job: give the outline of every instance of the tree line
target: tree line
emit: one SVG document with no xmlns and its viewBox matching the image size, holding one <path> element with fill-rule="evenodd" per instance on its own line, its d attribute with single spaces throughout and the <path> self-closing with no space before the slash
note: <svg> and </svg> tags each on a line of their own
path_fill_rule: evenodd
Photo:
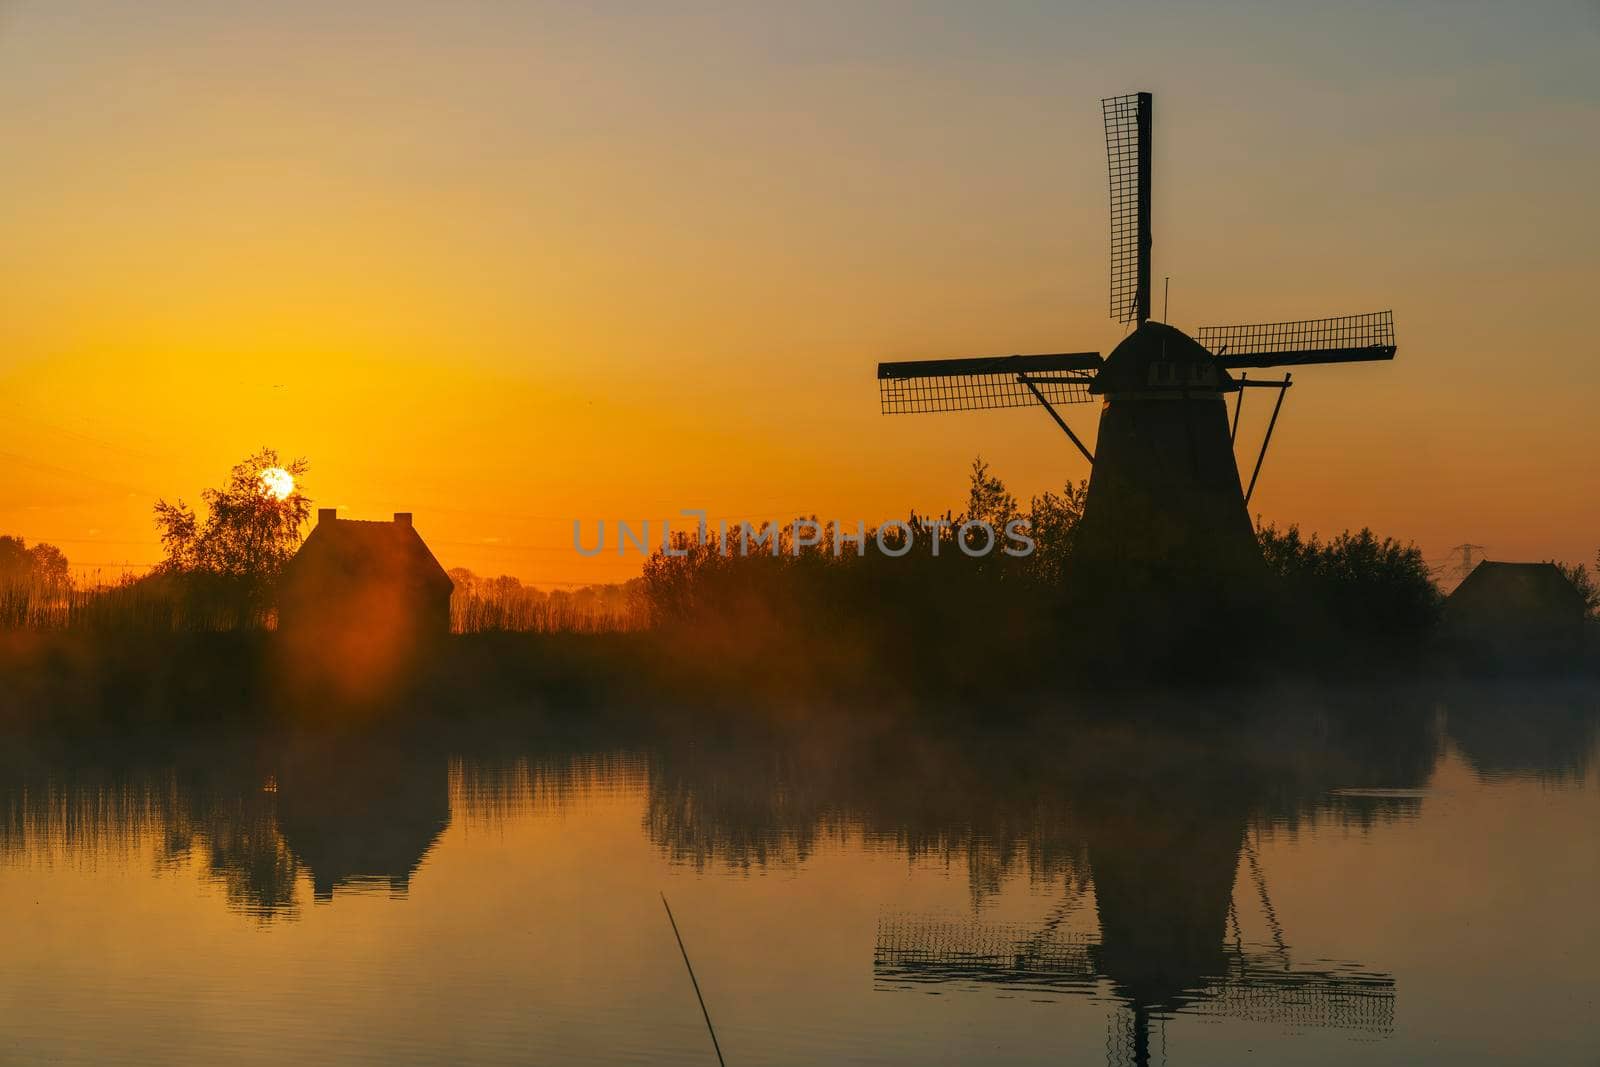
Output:
<svg viewBox="0 0 1600 1067">
<path fill-rule="evenodd" d="M 1074 548 L 1089 488 L 1083 479 L 1020 502 L 980 456 L 971 466 L 964 509 L 931 516 L 913 511 L 882 540 L 820 522 L 817 543 L 795 543 L 794 526 L 763 525 L 777 552 L 731 553 L 690 532 L 676 534 L 673 553 L 655 550 L 635 582 L 545 593 L 509 576 L 488 579 L 458 567 L 452 621 L 455 630 L 605 630 L 654 628 L 689 635 L 710 655 L 804 650 L 914 664 L 931 656 L 946 662 L 950 648 L 998 655 L 999 661 L 1037 660 L 1043 648 L 1091 648 L 1104 619 L 1086 612 L 1082 591 L 1123 580 L 1074 569 Z M 312 504 L 300 481 L 310 465 L 265 447 L 234 465 L 221 485 L 201 493 L 199 510 L 178 499 L 153 505 L 165 557 L 152 573 L 94 592 L 73 589 L 67 557 L 56 547 L 0 536 L 0 622 L 11 627 L 39 622 L 41 603 L 59 604 L 72 620 L 161 629 L 233 629 L 271 626 L 275 580 L 302 541 Z M 1423 641 L 1438 618 L 1442 596 L 1418 547 L 1362 529 L 1326 539 L 1270 524 L 1256 531 L 1277 599 L 1255 607 L 1264 629 L 1304 644 L 1333 641 L 1353 647 L 1393 650 Z M 973 519 L 1000 531 L 1024 519 L 1035 549 L 1026 555 L 961 552 L 962 525 Z M 1582 564 L 1561 568 L 1585 598 L 1592 617 L 1600 614 L 1595 575 Z M 262 489 L 261 471 L 280 467 L 295 479 L 294 491 L 281 498 Z M 935 550 L 901 554 L 909 530 Z"/>
</svg>

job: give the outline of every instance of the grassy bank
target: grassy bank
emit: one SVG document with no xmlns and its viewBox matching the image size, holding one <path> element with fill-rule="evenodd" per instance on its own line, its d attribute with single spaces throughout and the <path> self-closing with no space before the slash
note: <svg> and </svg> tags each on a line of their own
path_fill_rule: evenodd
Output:
<svg viewBox="0 0 1600 1067">
<path fill-rule="evenodd" d="M 973 647 L 935 649 L 916 659 L 897 661 L 838 644 L 729 646 L 723 634 L 658 630 L 629 633 L 477 634 L 446 637 L 396 676 L 334 680 L 302 668 L 276 633 L 255 631 L 127 635 L 111 642 L 96 634 L 66 631 L 0 632 L 0 733 L 73 735 L 241 727 L 339 729 L 429 721 L 466 727 L 475 722 L 577 723 L 623 715 L 715 731 L 719 723 L 891 718 L 922 726 L 965 722 L 1001 725 L 1073 708 L 1172 709 L 1175 716 L 1248 705 L 1310 690 L 1367 687 L 1402 689 L 1443 684 L 1463 676 L 1458 663 L 1429 653 L 1403 663 L 1352 669 L 1345 658 L 1303 668 L 1262 657 L 1213 673 L 1203 685 L 1189 675 L 1122 669 L 1086 661 L 1092 650 L 1048 650 L 1018 642 L 1001 661 Z M 1580 688 L 1600 676 L 1591 665 Z M 1545 683 L 1542 677 L 1523 680 L 1532 689 Z"/>
</svg>

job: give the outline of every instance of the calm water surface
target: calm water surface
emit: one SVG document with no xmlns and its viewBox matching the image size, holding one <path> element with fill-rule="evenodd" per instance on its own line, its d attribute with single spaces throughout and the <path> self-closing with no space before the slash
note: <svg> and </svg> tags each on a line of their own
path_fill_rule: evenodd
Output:
<svg viewBox="0 0 1600 1067">
<path fill-rule="evenodd" d="M 1280 725 L 1173 727 L 1116 716 L 1019 730 L 938 734 L 792 729 L 781 737 L 708 739 L 611 729 L 604 737 L 398 741 L 379 732 L 340 741 L 214 741 L 141 752 L 12 755 L 0 767 L 0 1061 L 24 1063 L 715 1063 L 659 894 L 671 900 L 729 1063 L 1418 1063 L 1600 1063 L 1600 806 L 1593 699 L 1527 700 L 1505 692 L 1491 699 L 1364 701 L 1357 719 L 1319 711 Z"/>
</svg>

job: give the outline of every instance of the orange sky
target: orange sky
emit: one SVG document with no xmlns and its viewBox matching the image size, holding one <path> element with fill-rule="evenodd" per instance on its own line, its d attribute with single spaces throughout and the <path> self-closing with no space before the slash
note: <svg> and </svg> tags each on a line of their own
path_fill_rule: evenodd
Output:
<svg viewBox="0 0 1600 1067">
<path fill-rule="evenodd" d="M 1326 532 L 1362 525 L 1419 542 L 1431 559 L 1468 540 L 1498 558 L 1591 560 L 1600 544 L 1596 349 L 1582 323 L 1600 268 L 1600 222 L 1591 185 L 1600 167 L 1600 22 L 1592 7 L 1547 5 L 1537 19 L 1507 8 L 1211 5 L 1170 8 L 944 4 L 677 9 L 671 16 L 538 4 L 205 5 L 20 1 L 0 9 L 0 531 L 58 543 L 78 564 L 105 569 L 159 558 L 149 508 L 156 496 L 194 496 L 263 443 L 311 459 L 310 494 L 356 518 L 409 510 L 443 562 L 543 582 L 601 581 L 637 573 L 639 556 L 582 559 L 571 550 L 570 520 L 670 514 L 685 506 L 757 518 L 806 510 L 854 521 L 961 503 L 967 462 L 979 451 L 1022 497 L 1087 471 L 1042 411 L 880 417 L 872 368 L 879 359 L 1110 347 L 1123 332 L 1105 316 L 1107 210 L 1099 96 L 1142 88 L 1156 92 L 1155 276 L 1172 275 L 1171 320 L 1181 327 L 1395 309 L 1401 356 L 1391 365 L 1304 369 L 1287 403 L 1252 511 Z M 1252 457 L 1269 405 L 1256 393 L 1241 438 Z M 1092 443 L 1095 409 L 1068 412 Z"/>
</svg>

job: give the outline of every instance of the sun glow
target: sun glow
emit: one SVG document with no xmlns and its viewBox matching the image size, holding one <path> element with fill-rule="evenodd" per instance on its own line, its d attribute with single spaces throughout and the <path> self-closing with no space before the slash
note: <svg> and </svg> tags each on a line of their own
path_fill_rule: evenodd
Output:
<svg viewBox="0 0 1600 1067">
<path fill-rule="evenodd" d="M 264 495 L 280 501 L 285 499 L 294 491 L 294 483 L 292 475 L 282 467 L 271 467 L 260 472 L 259 479 L 260 490 Z"/>
</svg>

